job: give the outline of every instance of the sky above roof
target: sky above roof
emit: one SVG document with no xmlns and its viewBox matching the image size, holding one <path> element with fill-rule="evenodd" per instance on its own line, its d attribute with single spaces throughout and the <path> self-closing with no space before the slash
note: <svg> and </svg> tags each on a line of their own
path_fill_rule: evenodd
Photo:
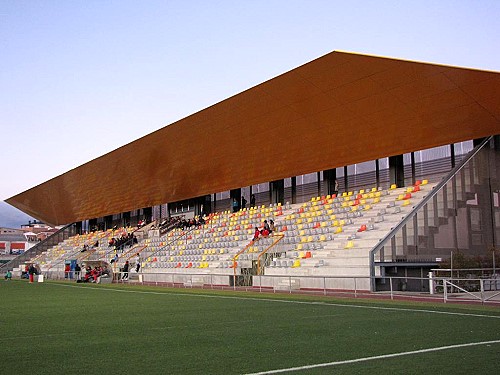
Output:
<svg viewBox="0 0 500 375">
<path fill-rule="evenodd" d="M 4 0 L 0 3 L 0 159 L 2 163 L 0 183 L 0 200 L 6 199 L 202 109 L 334 50 L 339 50 L 489 70 L 500 71 L 500 1 L 360 1 L 356 2 L 303 0 L 203 1 L 105 1 L 97 0 L 75 1 L 40 1 Z"/>
</svg>

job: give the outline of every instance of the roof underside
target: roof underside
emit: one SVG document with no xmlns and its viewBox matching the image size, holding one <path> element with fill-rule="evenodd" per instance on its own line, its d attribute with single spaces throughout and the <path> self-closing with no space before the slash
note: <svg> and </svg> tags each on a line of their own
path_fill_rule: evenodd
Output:
<svg viewBox="0 0 500 375">
<path fill-rule="evenodd" d="M 58 225 L 204 195 L 259 183 L 462 141 L 500 133 L 500 73 L 339 52 L 332 52 L 183 119 L 7 200 L 12 205 L 41 221 Z"/>
</svg>

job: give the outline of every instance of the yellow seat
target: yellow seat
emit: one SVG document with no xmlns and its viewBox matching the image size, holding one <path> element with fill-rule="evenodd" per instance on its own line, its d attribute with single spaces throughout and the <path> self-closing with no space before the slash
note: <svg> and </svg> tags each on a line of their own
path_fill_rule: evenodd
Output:
<svg viewBox="0 0 500 375">
<path fill-rule="evenodd" d="M 345 249 L 349 249 L 354 247 L 354 242 L 352 241 L 348 241 L 344 247 Z"/>
<path fill-rule="evenodd" d="M 403 206 L 409 206 L 411 204 L 409 199 L 408 199 L 404 201 L 402 205 Z"/>
<path fill-rule="evenodd" d="M 397 185 L 396 184 L 392 184 L 389 189 L 389 190 L 393 190 L 397 188 Z"/>
<path fill-rule="evenodd" d="M 337 234 L 341 233 L 342 231 L 342 227 L 340 226 L 338 226 L 334 233 Z"/>
</svg>

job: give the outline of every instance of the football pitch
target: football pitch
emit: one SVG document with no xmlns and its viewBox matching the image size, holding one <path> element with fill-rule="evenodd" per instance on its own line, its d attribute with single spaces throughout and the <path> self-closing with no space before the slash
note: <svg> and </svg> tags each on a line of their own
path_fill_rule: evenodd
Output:
<svg viewBox="0 0 500 375">
<path fill-rule="evenodd" d="M 120 285 L 73 284 L 61 282 L 33 283 L 0 280 L 0 374 L 22 373 L 39 374 L 107 373 L 164 374 L 253 374 L 257 373 L 324 374 L 465 374 L 498 373 L 500 366 L 500 309 L 491 307 L 340 299 L 312 296 L 249 293 Z"/>
</svg>

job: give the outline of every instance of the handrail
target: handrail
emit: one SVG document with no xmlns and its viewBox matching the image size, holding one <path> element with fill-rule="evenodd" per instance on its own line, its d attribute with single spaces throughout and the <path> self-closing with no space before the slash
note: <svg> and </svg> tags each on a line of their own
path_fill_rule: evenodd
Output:
<svg viewBox="0 0 500 375">
<path fill-rule="evenodd" d="M 388 241 L 416 215 L 417 211 L 426 205 L 442 188 L 446 184 L 474 157 L 480 152 L 483 148 L 494 137 L 490 136 L 486 138 L 476 147 L 450 171 L 448 175 L 441 180 L 412 210 L 406 217 L 382 238 L 379 242 L 370 252 L 370 274 L 372 285 L 372 290 L 374 290 L 375 266 L 375 254 L 385 246 Z"/>
<path fill-rule="evenodd" d="M 177 241 L 186 235 L 197 229 L 198 229 L 198 227 L 194 227 L 187 231 L 183 231 L 180 235 L 173 239 L 167 242 L 167 244 L 162 247 L 151 254 L 149 255 L 149 259 L 150 258 L 169 247 L 171 245 L 176 241 Z M 147 262 L 150 263 L 151 263 L 151 261 Z"/>
<path fill-rule="evenodd" d="M 233 256 L 233 267 L 232 265 L 234 277 L 236 277 L 236 273 L 237 261 L 238 257 L 242 254 L 257 241 L 254 240 L 251 240 L 242 250 L 238 251 L 238 253 Z"/>
<path fill-rule="evenodd" d="M 0 266 L 0 270 L 13 268 L 20 265 L 24 261 L 31 259 L 34 255 L 38 255 L 48 250 L 37 252 L 40 248 L 49 244 L 53 239 L 57 238 L 60 234 L 64 234 L 64 230 L 65 231 L 72 226 L 74 226 L 74 223 L 70 223 L 60 229 L 45 239 L 10 261 Z M 60 241 L 55 244 L 50 247 L 52 247 L 63 241 Z"/>
<path fill-rule="evenodd" d="M 260 264 L 260 260 L 263 255 L 267 253 L 270 249 L 278 244 L 284 238 L 284 234 L 283 233 L 279 233 L 279 234 L 274 235 L 280 237 L 267 248 L 258 255 L 257 264 L 257 268 L 259 276 L 260 275 L 262 270 L 261 269 Z"/>
<path fill-rule="evenodd" d="M 55 266 L 57 266 L 66 261 L 66 259 L 70 258 L 75 256 L 77 259 L 77 260 L 82 261 L 82 257 L 85 259 L 89 256 L 94 252 L 97 250 L 94 247 L 93 250 L 90 254 L 87 253 L 82 256 L 82 255 L 76 256 L 81 252 L 79 248 L 75 247 L 77 249 L 72 252 L 68 252 L 68 254 L 63 254 L 63 255 L 56 263 L 52 264 L 48 267 L 48 271 L 49 271 Z M 98 241 L 105 237 L 107 238 L 110 235 L 106 235 L 106 232 L 102 232 L 100 235 L 98 234 L 97 242 Z"/>
</svg>

